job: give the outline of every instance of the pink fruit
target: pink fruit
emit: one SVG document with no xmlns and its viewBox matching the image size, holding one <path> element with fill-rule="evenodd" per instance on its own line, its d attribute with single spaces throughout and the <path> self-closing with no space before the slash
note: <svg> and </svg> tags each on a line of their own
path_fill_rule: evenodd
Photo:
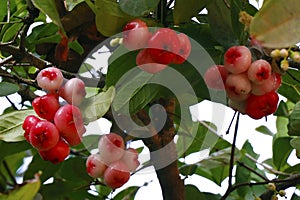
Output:
<svg viewBox="0 0 300 200">
<path fill-rule="evenodd" d="M 278 89 L 281 83 L 281 77 L 280 75 L 276 73 L 272 73 L 269 77 L 268 79 L 263 81 L 259 84 L 252 83 L 252 88 L 251 93 L 255 95 L 263 95 L 269 92 L 274 91 Z"/>
<path fill-rule="evenodd" d="M 236 74 L 241 73 L 247 71 L 251 63 L 252 56 L 250 50 L 245 46 L 232 46 L 234 47 L 230 47 L 226 52 L 224 56 L 224 67 L 230 72 Z"/>
<path fill-rule="evenodd" d="M 35 124 L 36 126 L 36 123 L 40 121 L 40 119 L 34 115 L 28 115 L 25 119 L 22 125 L 23 130 L 25 131 L 24 134 L 25 139 L 29 142 L 30 142 L 29 138 L 29 134 L 31 129 Z"/>
<path fill-rule="evenodd" d="M 250 66 L 247 73 L 248 74 L 248 78 L 253 82 L 257 84 L 261 84 L 263 81 L 268 79 L 271 75 L 271 65 L 266 61 L 261 59 L 253 62 Z"/>
<path fill-rule="evenodd" d="M 225 88 L 225 82 L 228 75 L 228 71 L 225 69 L 223 65 L 214 65 L 210 67 L 209 67 L 205 73 L 204 76 L 204 80 L 207 86 L 207 87 L 218 90 L 224 90 Z"/>
<path fill-rule="evenodd" d="M 228 75 L 228 76 L 225 83 L 226 95 L 227 93 L 228 98 L 234 101 L 243 101 L 247 99 L 251 90 L 251 84 L 247 76 L 247 74 L 243 73 L 239 74 L 232 74 Z"/>
<path fill-rule="evenodd" d="M 103 135 L 100 139 L 98 145 L 99 152 L 101 160 L 106 164 L 108 165 L 109 164 L 120 159 L 124 154 L 125 150 L 125 146 L 124 141 L 122 137 L 115 133 L 108 133 L 110 134 Z"/>
<path fill-rule="evenodd" d="M 85 84 L 81 79 L 77 78 L 72 78 L 66 82 L 64 86 L 59 89 L 59 95 L 69 103 L 76 106 L 80 105 L 86 95 Z"/>
<path fill-rule="evenodd" d="M 42 88 L 49 91 L 54 91 L 58 89 L 62 85 L 63 81 L 63 76 L 61 72 L 58 68 L 52 67 L 47 67 L 49 68 L 42 69 L 38 74 L 36 80 L 37 80 L 37 84 Z"/>
<path fill-rule="evenodd" d="M 84 126 L 84 122 L 82 116 L 82 114 L 79 108 L 75 106 L 68 104 L 63 106 L 56 112 L 54 119 L 54 122 L 62 137 L 72 146 L 80 144 L 82 140 L 82 136 L 85 132 L 86 130 Z"/>
<path fill-rule="evenodd" d="M 57 144 L 53 147 L 50 149 L 46 151 L 39 151 L 40 156 L 45 160 L 48 161 L 53 162 L 51 163 L 56 164 L 62 162 L 67 158 L 70 153 L 70 148 L 68 144 L 63 140 L 59 140 Z"/>
<path fill-rule="evenodd" d="M 125 47 L 129 50 L 135 50 L 144 48 L 147 44 L 150 34 L 148 30 L 147 24 L 143 21 L 139 19 L 136 19 L 126 24 L 123 30 L 123 43 Z"/>
<path fill-rule="evenodd" d="M 130 177 L 130 173 L 128 168 L 126 164 L 119 160 L 112 163 L 111 163 L 105 171 L 104 176 L 104 183 L 109 187 L 113 189 L 114 189 L 118 188 L 122 186 L 128 181 Z"/>
<path fill-rule="evenodd" d="M 191 45 L 189 37 L 185 34 L 184 33 L 181 33 L 177 34 L 180 44 L 180 46 L 179 53 L 177 54 L 172 62 L 172 63 L 177 64 L 181 64 L 189 57 L 191 50 Z"/>
<path fill-rule="evenodd" d="M 87 158 L 86 165 L 86 170 L 89 176 L 93 177 L 94 178 L 102 178 L 106 169 L 107 169 L 107 165 L 106 165 L 102 162 L 100 157 L 99 154 L 92 154 Z"/>
<path fill-rule="evenodd" d="M 140 164 L 140 162 L 138 160 L 138 153 L 136 149 L 130 148 L 128 149 L 124 152 L 124 153 L 123 157 L 121 159 L 127 166 L 130 172 L 134 172 L 138 167 Z"/>
<path fill-rule="evenodd" d="M 38 122 L 33 126 L 32 127 L 29 134 L 29 140 L 33 147 L 34 147 L 40 151 L 45 151 L 50 149 L 56 145 L 60 138 L 59 132 L 54 124 L 50 122 L 45 120 L 42 120 Z"/>
<path fill-rule="evenodd" d="M 60 107 L 60 106 L 57 95 L 55 94 L 50 93 L 40 97 L 36 97 L 32 102 L 32 105 L 35 112 L 36 112 L 38 116 L 49 121 L 53 121 L 54 116 L 56 112 Z"/>
</svg>

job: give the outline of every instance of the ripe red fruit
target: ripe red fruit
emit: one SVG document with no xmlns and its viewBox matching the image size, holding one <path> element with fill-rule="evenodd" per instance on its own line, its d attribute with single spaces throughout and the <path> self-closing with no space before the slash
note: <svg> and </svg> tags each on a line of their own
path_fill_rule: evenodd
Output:
<svg viewBox="0 0 300 200">
<path fill-rule="evenodd" d="M 129 50 L 135 50 L 144 48 L 147 44 L 150 34 L 148 30 L 147 24 L 143 21 L 139 19 L 136 19 L 126 24 L 123 30 L 123 43 L 125 47 Z"/>
<path fill-rule="evenodd" d="M 59 163 L 65 160 L 70 153 L 70 148 L 68 144 L 63 140 L 62 139 L 58 141 L 58 142 L 55 146 L 50 149 L 46 151 L 39 151 L 40 156 L 45 160 L 48 161 L 53 162 L 51 163 L 55 164 Z"/>
<path fill-rule="evenodd" d="M 164 64 L 167 65 L 173 62 L 177 54 L 179 54 L 180 48 L 180 41 L 175 31 L 169 28 L 160 28 L 149 38 L 148 45 L 149 50 L 148 51 L 154 61 L 160 64 Z"/>
<path fill-rule="evenodd" d="M 49 67 L 40 71 L 37 76 L 36 81 L 37 79 L 37 84 L 42 88 L 49 91 L 54 91 L 58 89 L 62 85 L 63 81 L 63 76 L 61 72 L 58 68 L 53 67 Z"/>
<path fill-rule="evenodd" d="M 244 72 L 248 69 L 251 63 L 252 56 L 250 50 L 245 46 L 231 46 L 226 52 L 224 56 L 224 67 L 230 72 L 236 74 Z"/>
<path fill-rule="evenodd" d="M 271 76 L 271 65 L 266 61 L 261 59 L 253 62 L 250 66 L 247 73 L 248 75 L 249 80 L 257 84 L 261 84 Z"/>
<path fill-rule="evenodd" d="M 138 54 L 136 58 L 136 62 L 138 66 L 138 67 L 147 72 L 153 74 L 157 73 L 161 71 L 167 67 L 167 65 L 160 64 L 156 63 L 148 52 L 149 49 L 142 49 Z"/>
<path fill-rule="evenodd" d="M 108 133 L 110 134 L 103 135 L 99 140 L 98 146 L 100 157 L 103 162 L 108 165 L 109 164 L 120 159 L 121 159 L 124 154 L 125 150 L 125 146 L 124 141 L 122 137 L 115 133 Z"/>
<path fill-rule="evenodd" d="M 250 116 L 251 118 L 255 119 L 259 119 L 265 116 L 269 115 L 273 113 L 277 110 L 277 106 L 279 99 L 278 94 L 274 91 L 272 91 L 263 95 L 258 96 L 254 95 L 250 95 L 246 103 L 246 114 Z"/>
<path fill-rule="evenodd" d="M 130 177 L 130 173 L 128 168 L 127 165 L 122 162 L 123 161 L 118 160 L 110 164 L 106 170 L 105 169 L 104 178 L 104 183 L 109 187 L 113 189 L 114 189 L 118 188 L 122 186 L 128 181 Z"/>
<path fill-rule="evenodd" d="M 33 126 L 32 127 L 29 134 L 29 140 L 33 147 L 34 147 L 40 151 L 45 151 L 50 149 L 56 145 L 60 138 L 59 132 L 54 124 L 50 122 L 45 120 L 42 120 L 38 122 Z"/>
<path fill-rule="evenodd" d="M 102 162 L 100 157 L 99 154 L 92 154 L 87 158 L 86 165 L 86 170 L 89 176 L 93 177 L 94 178 L 102 178 L 106 169 L 107 169 L 107 165 L 106 165 Z"/>
<path fill-rule="evenodd" d="M 55 94 L 50 93 L 40 97 L 36 97 L 32 102 L 32 105 L 34 110 L 37 114 L 40 117 L 49 121 L 53 121 L 54 116 L 56 112 L 60 107 L 59 101 L 58 100 L 58 96 Z"/>
<path fill-rule="evenodd" d="M 59 89 L 59 95 L 64 99 L 70 104 L 77 106 L 80 105 L 86 95 L 85 84 L 81 79 L 77 78 L 72 78 L 66 82 L 64 86 Z"/>
<path fill-rule="evenodd" d="M 261 82 L 263 83 L 257 84 L 253 83 L 252 85 L 252 89 L 251 93 L 255 95 L 262 95 L 269 92 L 277 90 L 281 84 L 281 78 L 280 74 L 274 73 L 272 73 L 268 79 L 263 81 Z"/>
<path fill-rule="evenodd" d="M 191 50 L 191 44 L 189 38 L 186 34 L 182 33 L 178 33 L 180 34 L 177 34 L 180 44 L 180 49 L 178 54 L 177 54 L 172 62 L 172 63 L 177 64 L 181 64 L 187 59 L 190 54 Z"/>
<path fill-rule="evenodd" d="M 227 78 L 228 74 L 228 72 L 224 67 L 223 65 L 213 65 L 207 69 L 204 75 L 204 80 L 207 86 L 207 87 L 218 90 L 224 90 L 225 88 L 225 82 Z"/>
<path fill-rule="evenodd" d="M 84 122 L 82 116 L 82 114 L 79 108 L 75 106 L 69 104 L 62 106 L 56 113 L 54 118 L 54 122 L 62 137 L 72 146 L 80 144 L 82 140 L 82 136 L 86 130 L 84 126 Z"/>
<path fill-rule="evenodd" d="M 123 161 L 127 166 L 130 172 L 134 172 L 138 167 L 140 164 L 140 162 L 138 160 L 138 153 L 136 149 L 130 148 L 128 149 L 124 152 L 123 158 L 122 156 L 121 161 Z"/>
<path fill-rule="evenodd" d="M 31 129 L 36 123 L 40 121 L 40 119 L 34 115 L 28 115 L 25 119 L 22 125 L 23 130 L 25 131 L 24 134 L 25 139 L 29 142 L 30 141 L 29 138 L 29 134 Z"/>
<path fill-rule="evenodd" d="M 228 97 L 229 98 L 234 101 L 242 101 L 247 99 L 251 90 L 251 84 L 248 78 L 246 73 L 243 73 L 239 74 L 229 74 L 227 78 L 225 84 L 226 93 Z"/>
</svg>

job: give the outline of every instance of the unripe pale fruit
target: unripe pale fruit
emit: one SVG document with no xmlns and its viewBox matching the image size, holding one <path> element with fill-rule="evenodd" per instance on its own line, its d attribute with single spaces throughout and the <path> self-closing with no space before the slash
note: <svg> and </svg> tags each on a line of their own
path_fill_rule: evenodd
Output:
<svg viewBox="0 0 300 200">
<path fill-rule="evenodd" d="M 53 121 L 55 114 L 60 107 L 59 101 L 58 100 L 58 96 L 55 94 L 50 93 L 40 97 L 36 97 L 32 102 L 32 106 L 34 110 L 38 116 L 49 121 Z"/>
<path fill-rule="evenodd" d="M 244 73 L 240 73 L 242 74 L 229 74 L 227 78 L 225 84 L 226 93 L 228 97 L 229 98 L 234 101 L 243 101 L 247 99 L 251 90 L 251 84 L 246 74 Z"/>
<path fill-rule="evenodd" d="M 50 122 L 45 120 L 42 120 L 38 122 L 33 126 L 32 127 L 29 134 L 29 140 L 33 147 L 34 147 L 40 151 L 44 151 L 48 150 L 52 148 L 56 145 L 60 138 L 59 132 L 54 124 Z"/>
<path fill-rule="evenodd" d="M 208 87 L 217 90 L 224 90 L 225 88 L 225 82 L 227 78 L 228 74 L 228 72 L 224 67 L 223 65 L 213 65 L 207 69 L 204 75 L 204 80 L 207 86 Z"/>
<path fill-rule="evenodd" d="M 77 78 L 72 78 L 66 82 L 64 86 L 62 86 L 59 90 L 59 95 L 64 99 L 70 104 L 77 106 L 79 106 L 83 100 L 86 95 L 85 84 L 81 79 Z"/>
<path fill-rule="evenodd" d="M 150 34 L 146 23 L 143 21 L 139 19 L 136 19 L 126 24 L 123 30 L 123 43 L 125 47 L 129 50 L 135 50 L 144 48 L 147 44 L 149 38 L 151 34 Z"/>
<path fill-rule="evenodd" d="M 136 149 L 130 148 L 126 150 L 122 158 L 121 159 L 127 166 L 130 172 L 134 172 L 138 167 L 140 164 L 140 162 L 138 160 L 138 153 Z"/>
<path fill-rule="evenodd" d="M 110 134 L 103 135 L 99 140 L 98 147 L 101 160 L 107 165 L 108 165 L 113 162 L 121 159 L 125 152 L 125 146 L 124 141 L 122 137 L 115 133 L 108 133 Z"/>
<path fill-rule="evenodd" d="M 189 57 L 191 50 L 191 44 L 189 38 L 186 34 L 182 33 L 178 33 L 180 34 L 177 34 L 180 44 L 180 49 L 178 54 L 177 54 L 172 62 L 172 63 L 177 64 L 181 64 Z"/>
<path fill-rule="evenodd" d="M 24 131 L 24 136 L 27 141 L 30 142 L 29 138 L 29 134 L 31 129 L 36 123 L 40 121 L 40 119 L 34 115 L 28 115 L 25 119 L 22 125 L 22 127 Z"/>
<path fill-rule="evenodd" d="M 224 56 L 224 67 L 230 72 L 236 74 L 240 73 L 245 72 L 247 71 L 251 63 L 252 56 L 250 50 L 245 46 L 231 46 L 226 52 Z"/>
<path fill-rule="evenodd" d="M 248 74 L 248 78 L 253 82 L 257 84 L 261 84 L 271 76 L 271 65 L 266 61 L 261 59 L 253 62 L 250 66 L 247 73 Z"/>
<path fill-rule="evenodd" d="M 53 164 L 57 164 L 64 161 L 68 156 L 70 153 L 70 148 L 68 144 L 63 140 L 62 139 L 58 141 L 58 142 L 55 146 L 50 149 L 46 151 L 39 151 L 40 156 L 45 160 L 48 161 L 52 162 Z"/>
<path fill-rule="evenodd" d="M 89 176 L 93 177 L 94 178 L 102 178 L 106 169 L 107 169 L 107 165 L 104 164 L 104 162 L 102 162 L 100 157 L 99 154 L 92 154 L 87 158 L 86 165 L 86 170 Z"/>
<path fill-rule="evenodd" d="M 49 67 L 40 71 L 37 76 L 36 81 L 37 79 L 37 84 L 42 88 L 49 91 L 54 91 L 60 88 L 63 82 L 63 76 L 61 72 L 58 68 L 53 67 Z"/>
<path fill-rule="evenodd" d="M 113 189 L 116 189 L 122 186 L 128 181 L 130 177 L 130 173 L 128 168 L 127 165 L 122 162 L 122 161 L 119 160 L 112 163 L 111 163 L 105 171 L 104 176 L 104 183 L 109 187 Z"/>
<path fill-rule="evenodd" d="M 84 126 L 84 122 L 82 116 L 82 114 L 79 108 L 75 106 L 68 104 L 63 106 L 56 112 L 54 119 L 54 122 L 62 137 L 72 146 L 80 144 L 82 140 L 82 136 L 85 132 L 86 130 Z"/>
</svg>

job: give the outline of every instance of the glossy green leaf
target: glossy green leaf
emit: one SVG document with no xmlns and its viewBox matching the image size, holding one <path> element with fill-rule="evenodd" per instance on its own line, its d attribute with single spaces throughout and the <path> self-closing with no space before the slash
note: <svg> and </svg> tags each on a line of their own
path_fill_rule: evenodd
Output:
<svg viewBox="0 0 300 200">
<path fill-rule="evenodd" d="M 55 0 L 42 0 L 44 1 L 38 0 L 32 0 L 33 4 L 44 13 L 49 16 L 50 19 L 58 26 L 62 29 L 63 29 L 63 27 L 60 19 L 59 14 L 57 9 Z"/>
<path fill-rule="evenodd" d="M 24 133 L 22 126 L 24 119 L 29 115 L 35 115 L 35 112 L 32 110 L 21 110 L 19 111 L 11 112 L 7 114 L 4 114 L 0 116 L 0 140 L 2 140 L 8 142 L 14 142 L 21 141 L 25 139 L 23 135 Z"/>
<path fill-rule="evenodd" d="M 255 129 L 255 130 L 266 135 L 272 136 L 275 134 L 270 130 L 269 129 L 269 128 L 263 125 L 258 127 Z"/>
<path fill-rule="evenodd" d="M 7 29 L 3 35 L 2 40 L 1 38 L 1 42 L 7 42 L 12 41 L 15 36 L 16 36 L 18 32 L 21 28 L 24 25 L 21 23 L 16 23 L 14 24 L 13 24 Z"/>
<path fill-rule="evenodd" d="M 294 108 L 289 117 L 288 130 L 288 134 L 292 136 L 300 136 L 300 101 L 296 103 Z"/>
<path fill-rule="evenodd" d="M 69 42 L 68 45 L 70 48 L 71 49 L 75 51 L 76 52 L 81 55 L 82 54 L 84 53 L 84 49 L 81 45 L 76 39 L 75 41 Z"/>
<path fill-rule="evenodd" d="M 196 165 L 185 165 L 183 166 L 179 169 L 181 174 L 185 176 L 193 175 L 196 171 L 198 166 Z"/>
<path fill-rule="evenodd" d="M 148 15 L 150 11 L 153 11 L 156 6 L 157 8 L 157 6 L 160 1 L 161 0 L 137 0 L 119 0 L 119 5 L 122 11 L 123 11 L 129 15 L 134 16 L 134 17 Z"/>
<path fill-rule="evenodd" d="M 27 141 L 15 142 L 8 142 L 0 141 L 0 153 L 1 151 L 0 158 L 0 162 L 8 156 L 25 151 L 32 148 L 32 147 Z M 29 178 L 33 176 L 34 174 L 33 172 L 32 176 L 28 177 Z"/>
<path fill-rule="evenodd" d="M 19 86 L 15 84 L 7 82 L 0 82 L 0 97 L 6 96 L 12 94 L 16 93 L 19 89 Z"/>
<path fill-rule="evenodd" d="M 89 98 L 85 101 L 83 103 L 80 107 L 84 110 L 82 111 L 83 117 L 85 122 L 91 122 L 96 120 L 102 117 L 109 109 L 114 98 L 115 94 L 115 89 L 114 87 L 110 87 L 105 91 L 98 94 Z"/>
<path fill-rule="evenodd" d="M 300 30 L 299 23 L 300 19 L 300 15 L 299 11 L 300 1 L 296 0 L 268 0 L 263 6 L 255 16 L 252 20 L 250 27 L 250 33 L 253 38 L 264 47 L 273 48 L 278 48 L 289 47 L 294 45 L 300 41 L 300 36 L 299 34 Z M 278 13 L 276 15 L 273 13 Z"/>
<path fill-rule="evenodd" d="M 291 139 L 290 137 L 278 137 L 280 138 L 276 138 L 273 143 L 273 163 L 277 169 L 278 170 L 282 170 L 285 166 L 287 164 L 287 160 L 290 154 L 293 149 L 290 143 Z"/>
<path fill-rule="evenodd" d="M 195 185 L 192 185 L 188 184 L 190 185 L 185 185 L 185 199 L 192 200 L 202 200 L 206 199 L 205 197 L 199 190 Z"/>
<path fill-rule="evenodd" d="M 300 98 L 300 87 L 298 79 L 299 81 L 300 79 L 300 74 L 299 70 L 291 69 L 289 69 L 289 73 L 284 74 L 282 77 L 282 83 L 278 91 L 278 93 L 282 95 L 288 99 L 288 100 L 293 102 L 296 103 Z"/>
<path fill-rule="evenodd" d="M 297 152 L 300 152 L 300 139 L 298 136 L 297 138 L 293 138 L 290 142 L 291 146 L 295 149 L 296 149 Z"/>
</svg>

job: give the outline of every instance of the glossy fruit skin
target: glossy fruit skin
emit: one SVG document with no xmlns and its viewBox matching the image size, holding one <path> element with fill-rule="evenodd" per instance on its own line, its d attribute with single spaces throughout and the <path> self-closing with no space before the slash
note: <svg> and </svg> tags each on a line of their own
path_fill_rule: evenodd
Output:
<svg viewBox="0 0 300 200">
<path fill-rule="evenodd" d="M 223 65 L 213 65 L 207 69 L 204 75 L 204 80 L 208 88 L 214 89 L 217 90 L 224 90 L 225 88 L 225 82 L 229 73 L 228 72 L 224 67 Z"/>
<path fill-rule="evenodd" d="M 103 161 L 101 161 L 99 154 L 90 154 L 86 161 L 86 170 L 89 176 L 93 177 L 94 178 L 102 178 L 104 175 L 105 170 L 107 169 L 107 165 L 105 165 Z"/>
<path fill-rule="evenodd" d="M 59 89 L 59 96 L 60 96 L 64 99 L 70 104 L 77 106 L 79 106 L 84 99 L 84 98 L 86 95 L 85 84 L 81 79 L 77 78 L 73 78 L 69 80 Z"/>
<path fill-rule="evenodd" d="M 148 52 L 156 63 L 167 65 L 173 62 L 175 58 L 179 53 L 181 47 L 180 46 L 180 42 L 178 38 L 177 33 L 173 30 L 169 28 L 160 28 L 149 38 L 147 48 L 148 48 Z"/>
<path fill-rule="evenodd" d="M 85 132 L 86 130 L 84 126 L 84 122 L 82 116 L 82 114 L 79 108 L 75 106 L 68 104 L 63 106 L 56 112 L 54 119 L 54 122 L 62 137 L 72 146 L 80 144 L 82 140 L 82 136 Z"/>
<path fill-rule="evenodd" d="M 128 148 L 124 153 L 123 158 L 122 156 L 121 161 L 123 161 L 127 166 L 130 172 L 134 172 L 138 167 L 140 164 L 140 162 L 138 160 L 138 154 L 137 150 L 132 148 Z"/>
<path fill-rule="evenodd" d="M 150 50 L 148 49 L 142 49 L 138 54 L 136 58 L 136 63 L 140 69 L 141 69 L 151 74 L 155 74 L 163 70 L 167 67 L 169 66 L 161 64 L 155 62 L 152 57 L 148 51 Z"/>
<path fill-rule="evenodd" d="M 174 64 L 181 64 L 186 61 L 186 60 L 189 56 L 191 52 L 191 45 L 189 37 L 185 34 L 183 33 L 179 33 L 178 35 L 177 33 L 178 40 L 179 38 L 180 48 L 178 54 L 177 54 L 172 62 Z"/>
<path fill-rule="evenodd" d="M 135 50 L 144 48 L 147 44 L 149 38 L 151 34 L 150 34 L 146 23 L 143 21 L 139 19 L 135 19 L 126 24 L 123 30 L 123 45 L 129 50 Z"/>
<path fill-rule="evenodd" d="M 267 116 L 274 113 L 277 109 L 277 105 L 279 100 L 279 96 L 278 95 L 275 91 L 272 91 L 263 95 L 258 96 L 254 95 L 249 96 L 246 103 L 246 114 L 250 116 L 251 118 L 255 119 L 259 119 L 263 117 Z"/>
<path fill-rule="evenodd" d="M 225 83 L 225 87 L 228 98 L 229 98 L 234 101 L 243 101 L 247 99 L 250 93 L 251 89 L 251 84 L 249 80 L 248 79 L 247 74 L 243 73 L 239 74 L 232 74 L 228 75 L 228 76 Z"/>
<path fill-rule="evenodd" d="M 32 105 L 34 110 L 38 116 L 49 121 L 53 121 L 55 114 L 60 107 L 59 101 L 58 100 L 58 96 L 55 94 L 50 93 L 40 97 L 36 97 L 32 102 Z"/>
<path fill-rule="evenodd" d="M 54 91 L 58 89 L 59 89 L 63 82 L 63 76 L 61 72 L 58 68 L 52 67 L 47 67 L 49 68 L 42 69 L 38 74 L 36 80 L 37 80 L 37 84 L 42 88 L 50 92 Z"/>
<path fill-rule="evenodd" d="M 25 119 L 22 125 L 23 131 L 24 129 L 24 136 L 27 141 L 30 142 L 29 138 L 29 134 L 31 129 L 35 124 L 36 126 L 36 123 L 40 121 L 40 119 L 34 115 L 28 115 Z"/>
<path fill-rule="evenodd" d="M 38 122 L 33 126 L 32 127 L 29 134 L 29 140 L 33 147 L 34 147 L 40 151 L 45 151 L 50 149 L 56 145 L 60 138 L 59 132 L 54 124 L 50 122 L 45 120 L 42 120 Z"/>
<path fill-rule="evenodd" d="M 56 145 L 50 149 L 45 151 L 39 151 L 40 156 L 45 160 L 48 161 L 52 162 L 53 164 L 57 164 L 64 161 L 68 156 L 70 153 L 70 148 L 68 144 L 64 140 L 60 139 Z"/>
<path fill-rule="evenodd" d="M 237 73 L 242 73 L 247 71 L 251 63 L 252 56 L 250 50 L 245 46 L 231 46 L 226 52 L 224 56 L 224 66 L 230 73 L 239 74 Z"/>
<path fill-rule="evenodd" d="M 270 78 L 272 69 L 270 64 L 266 61 L 261 59 L 253 62 L 250 66 L 247 72 L 247 73 L 249 80 L 257 84 L 261 84 L 266 80 Z"/>
<path fill-rule="evenodd" d="M 99 140 L 98 147 L 101 160 L 107 165 L 108 165 L 113 162 L 121 159 L 124 154 L 125 150 L 125 146 L 123 138 L 117 134 L 111 132 L 111 133 L 101 136 L 101 138 Z"/>
<path fill-rule="evenodd" d="M 127 165 L 122 162 L 123 161 L 118 160 L 110 164 L 106 170 L 104 174 L 104 183 L 109 187 L 113 189 L 116 189 L 122 186 L 128 181 L 130 177 L 130 173 L 128 168 Z"/>
</svg>

